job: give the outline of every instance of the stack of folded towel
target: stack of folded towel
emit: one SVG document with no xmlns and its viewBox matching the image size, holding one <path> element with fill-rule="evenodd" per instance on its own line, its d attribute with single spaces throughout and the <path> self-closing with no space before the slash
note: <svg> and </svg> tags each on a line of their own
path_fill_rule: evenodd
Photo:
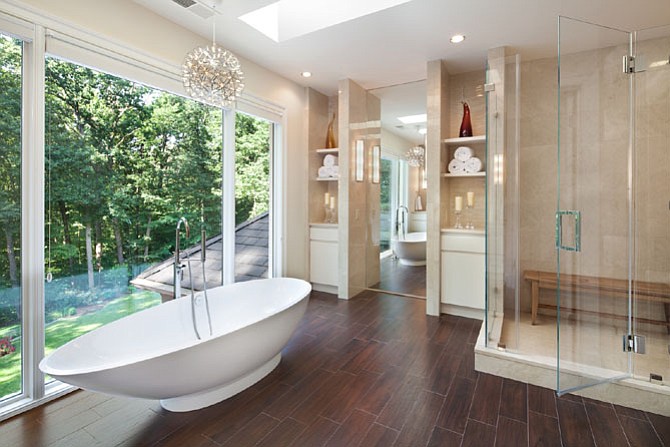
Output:
<svg viewBox="0 0 670 447">
<path fill-rule="evenodd" d="M 339 177 L 339 166 L 337 165 L 338 161 L 338 157 L 332 154 L 328 154 L 324 156 L 323 162 L 323 166 L 319 167 L 318 172 L 318 178 L 335 178 Z"/>
<path fill-rule="evenodd" d="M 454 157 L 448 165 L 448 172 L 454 174 L 472 174 L 481 171 L 482 167 L 482 163 L 480 159 L 474 156 L 474 152 L 470 147 L 462 146 L 456 149 L 454 153 Z"/>
</svg>

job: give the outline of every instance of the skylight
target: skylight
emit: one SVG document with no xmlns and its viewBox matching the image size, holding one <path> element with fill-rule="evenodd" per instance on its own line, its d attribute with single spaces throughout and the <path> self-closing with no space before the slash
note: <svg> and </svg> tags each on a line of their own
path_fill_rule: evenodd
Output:
<svg viewBox="0 0 670 447">
<path fill-rule="evenodd" d="M 322 0 L 317 2 L 312 0 L 281 0 L 243 15 L 238 18 L 276 42 L 284 41 L 367 15 L 381 11 L 411 1 L 411 0 Z"/>
</svg>

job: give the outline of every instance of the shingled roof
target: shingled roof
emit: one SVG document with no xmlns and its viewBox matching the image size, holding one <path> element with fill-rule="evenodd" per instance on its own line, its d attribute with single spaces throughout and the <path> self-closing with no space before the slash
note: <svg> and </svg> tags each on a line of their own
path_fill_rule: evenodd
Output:
<svg viewBox="0 0 670 447">
<path fill-rule="evenodd" d="M 269 216 L 267 212 L 237 226 L 235 230 L 235 281 L 238 282 L 268 277 L 268 255 Z M 138 288 L 159 292 L 164 300 L 172 298 L 174 257 L 171 257 L 162 262 L 147 269 L 130 282 Z M 207 240 L 206 245 L 205 275 L 207 288 L 212 288 L 222 284 L 222 235 L 218 235 Z M 187 267 L 185 270 L 181 285 L 183 293 L 187 292 L 193 283 L 194 290 L 202 290 L 204 281 L 201 259 L 201 246 L 199 244 L 182 251 L 182 262 L 186 263 L 187 258 L 191 259 L 192 281 L 189 275 Z"/>
</svg>

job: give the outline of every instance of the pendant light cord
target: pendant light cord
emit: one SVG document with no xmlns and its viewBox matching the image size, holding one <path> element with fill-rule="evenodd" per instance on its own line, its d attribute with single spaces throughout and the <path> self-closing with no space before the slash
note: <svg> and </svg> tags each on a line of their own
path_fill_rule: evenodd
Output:
<svg viewBox="0 0 670 447">
<path fill-rule="evenodd" d="M 215 8 L 215 6 L 213 6 L 214 14 L 212 17 L 212 22 L 213 20 L 212 27 L 212 46 L 215 47 L 216 45 L 216 20 L 217 14 Z"/>
</svg>

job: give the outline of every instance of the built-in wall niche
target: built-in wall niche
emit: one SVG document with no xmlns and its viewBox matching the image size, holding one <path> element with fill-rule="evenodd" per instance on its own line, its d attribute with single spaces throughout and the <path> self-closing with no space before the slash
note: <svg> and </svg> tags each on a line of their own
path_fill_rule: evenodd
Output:
<svg viewBox="0 0 670 447">
<path fill-rule="evenodd" d="M 309 88 L 308 95 L 309 106 L 308 119 L 309 130 L 308 139 L 309 160 L 308 164 L 309 174 L 309 222 L 315 224 L 322 224 L 327 223 L 334 224 L 338 223 L 338 214 L 337 210 L 339 205 L 338 184 L 340 176 L 339 167 L 339 158 L 340 152 L 338 147 L 328 147 L 329 126 L 333 125 L 332 133 L 336 140 L 329 145 L 337 145 L 338 123 L 337 117 L 338 97 L 328 97 Z"/>
<path fill-rule="evenodd" d="M 487 166 L 486 161 L 486 138 L 483 134 L 478 136 L 461 138 L 449 138 L 442 141 L 442 159 L 441 174 L 442 178 L 441 229 L 453 229 L 457 227 L 457 221 L 465 229 L 482 232 L 485 226 L 485 203 Z M 481 166 L 480 170 L 476 172 L 450 172 L 449 166 L 452 161 L 463 157 L 464 147 L 469 149 L 473 152 L 469 159 L 476 159 Z M 460 208 L 460 220 L 457 216 L 457 208 Z M 468 163 L 467 159 L 458 161 Z"/>
</svg>

